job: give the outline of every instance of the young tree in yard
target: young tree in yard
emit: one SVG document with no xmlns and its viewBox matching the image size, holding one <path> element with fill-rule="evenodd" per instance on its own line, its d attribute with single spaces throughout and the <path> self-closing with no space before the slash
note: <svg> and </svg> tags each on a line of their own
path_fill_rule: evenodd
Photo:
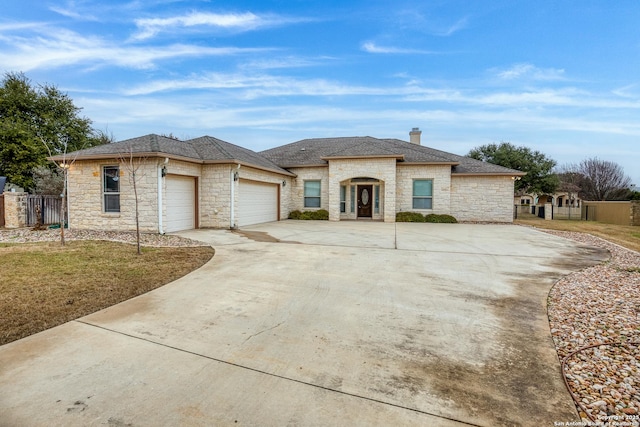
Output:
<svg viewBox="0 0 640 427">
<path fill-rule="evenodd" d="M 53 86 L 47 85 L 34 86 L 23 73 L 6 73 L 0 84 L 0 175 L 8 177 L 9 181 L 27 189 L 33 189 L 33 179 L 32 172 L 35 167 L 47 165 L 47 156 L 51 154 L 60 154 L 64 149 L 68 152 L 101 144 L 105 142 L 91 127 L 91 120 L 80 116 L 81 109 L 75 106 L 70 98 Z M 47 147 L 43 146 L 42 141 L 47 141 Z"/>
<path fill-rule="evenodd" d="M 498 145 L 494 143 L 474 148 L 466 156 L 479 160 L 518 170 L 527 174 L 515 183 L 515 190 L 528 193 L 543 194 L 550 194 L 555 192 L 559 183 L 558 178 L 552 171 L 557 163 L 539 151 L 533 151 L 527 147 L 522 146 L 517 147 L 510 143 L 503 142 Z"/>
<path fill-rule="evenodd" d="M 597 158 L 590 158 L 582 161 L 578 166 L 577 171 L 582 175 L 583 179 L 581 185 L 581 194 L 583 199 L 596 201 L 613 200 L 621 200 L 627 197 L 631 183 L 631 179 L 625 175 L 623 168 L 615 162 L 601 160 Z"/>
<path fill-rule="evenodd" d="M 141 247 L 141 239 L 139 219 L 139 209 L 138 186 L 140 179 L 144 178 L 145 174 L 142 166 L 148 157 L 134 157 L 134 153 L 131 150 L 126 153 L 119 153 L 118 158 L 119 162 L 127 172 L 129 177 L 129 181 L 132 186 L 134 192 L 135 208 L 136 237 L 137 247 L 137 254 L 142 256 Z"/>
</svg>

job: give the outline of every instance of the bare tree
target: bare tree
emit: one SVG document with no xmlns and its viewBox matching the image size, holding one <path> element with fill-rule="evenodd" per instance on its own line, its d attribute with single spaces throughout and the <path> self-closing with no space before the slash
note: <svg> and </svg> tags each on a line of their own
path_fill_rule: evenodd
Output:
<svg viewBox="0 0 640 427">
<path fill-rule="evenodd" d="M 628 190 L 631 184 L 631 179 L 625 175 L 623 168 L 615 162 L 601 160 L 597 158 L 590 158 L 582 161 L 578 166 L 578 171 L 582 176 L 581 190 L 582 198 L 586 200 L 604 201 L 605 200 L 618 200 L 623 198 L 628 194 Z"/>
<path fill-rule="evenodd" d="M 558 180 L 559 180 L 558 191 L 567 193 L 569 215 L 569 219 L 571 219 L 571 210 L 574 200 L 574 196 L 580 194 L 584 178 L 582 174 L 578 171 L 579 169 L 578 165 L 574 164 L 566 164 L 561 166 L 557 172 Z"/>
<path fill-rule="evenodd" d="M 141 237 L 139 221 L 139 210 L 138 187 L 139 180 L 145 176 L 145 172 L 141 168 L 147 159 L 147 157 L 135 157 L 131 146 L 127 152 L 121 152 L 118 156 L 118 161 L 128 173 L 129 181 L 133 188 L 134 193 L 135 207 L 136 238 L 137 246 L 137 254 L 142 256 L 141 245 Z"/>
<path fill-rule="evenodd" d="M 60 220 L 60 233 L 61 245 L 65 246 L 65 226 L 68 185 L 68 174 L 69 170 L 76 160 L 79 151 L 68 153 L 70 148 L 69 137 L 64 135 L 57 135 L 57 144 L 40 136 L 42 142 L 48 151 L 50 160 L 54 163 L 63 180 L 63 189 L 61 195 Z M 53 159 L 54 155 L 60 160 Z"/>
</svg>

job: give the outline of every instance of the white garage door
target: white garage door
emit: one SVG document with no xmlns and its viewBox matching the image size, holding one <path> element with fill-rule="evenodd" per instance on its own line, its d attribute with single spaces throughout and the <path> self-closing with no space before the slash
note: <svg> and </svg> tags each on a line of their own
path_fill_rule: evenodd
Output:
<svg viewBox="0 0 640 427">
<path fill-rule="evenodd" d="M 166 176 L 166 222 L 164 227 L 166 232 L 172 232 L 191 229 L 195 228 L 195 178 L 191 177 L 177 176 Z"/>
<path fill-rule="evenodd" d="M 239 201 L 237 213 L 239 227 L 278 220 L 278 184 L 271 184 L 240 180 L 239 191 Z"/>
</svg>

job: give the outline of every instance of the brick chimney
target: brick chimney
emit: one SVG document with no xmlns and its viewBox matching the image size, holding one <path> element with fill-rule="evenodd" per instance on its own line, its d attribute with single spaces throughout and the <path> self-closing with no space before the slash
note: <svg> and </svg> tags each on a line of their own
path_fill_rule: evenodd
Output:
<svg viewBox="0 0 640 427">
<path fill-rule="evenodd" d="M 421 145 L 421 135 L 422 131 L 417 127 L 414 127 L 409 134 L 410 136 L 410 141 L 412 144 Z"/>
</svg>

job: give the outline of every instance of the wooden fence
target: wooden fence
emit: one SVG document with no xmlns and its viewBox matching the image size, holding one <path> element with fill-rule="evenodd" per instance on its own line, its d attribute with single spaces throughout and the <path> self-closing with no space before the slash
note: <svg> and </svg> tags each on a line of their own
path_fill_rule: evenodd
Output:
<svg viewBox="0 0 640 427">
<path fill-rule="evenodd" d="M 582 220 L 603 222 L 612 224 L 640 226 L 640 201 L 583 201 L 581 216 Z"/>
<path fill-rule="evenodd" d="M 60 223 L 60 218 L 61 198 L 57 196 L 41 195 L 29 195 L 27 198 L 27 210 L 26 226 L 32 226 L 38 223 L 38 213 L 40 217 L 40 224 L 45 225 Z"/>
</svg>

